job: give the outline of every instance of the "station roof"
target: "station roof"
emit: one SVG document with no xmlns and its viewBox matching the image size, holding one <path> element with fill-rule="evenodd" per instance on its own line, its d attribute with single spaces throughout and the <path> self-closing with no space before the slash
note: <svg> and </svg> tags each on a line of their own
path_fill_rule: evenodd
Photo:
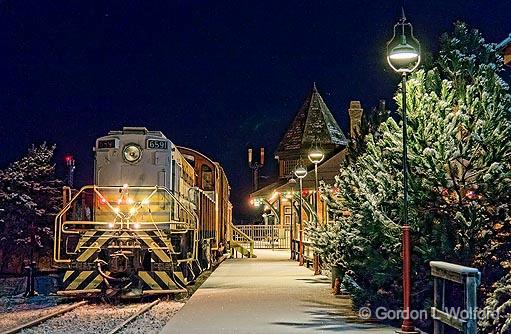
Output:
<svg viewBox="0 0 511 334">
<path fill-rule="evenodd" d="M 318 177 L 319 181 L 323 181 L 328 184 L 333 184 L 335 181 L 335 176 L 339 174 L 341 164 L 347 154 L 347 149 L 344 149 L 319 165 L 318 166 Z M 274 192 L 286 192 L 290 190 L 290 185 L 288 184 L 288 180 L 282 179 L 253 192 L 250 196 L 253 198 L 270 198 Z M 303 189 L 314 189 L 315 185 L 315 176 L 314 169 L 311 169 L 303 180 Z M 298 182 L 296 186 L 298 188 Z"/>
<path fill-rule="evenodd" d="M 500 43 L 497 46 L 497 48 L 503 56 L 505 65 L 511 66 L 511 34 L 509 34 L 509 36 Z"/>
<path fill-rule="evenodd" d="M 288 182 L 288 180 L 284 179 L 279 179 L 279 180 L 253 192 L 249 195 L 251 196 L 249 197 L 256 198 L 271 196 L 271 195 L 277 188 L 285 186 Z"/>
<path fill-rule="evenodd" d="M 511 45 L 511 32 L 507 38 L 506 38 L 501 42 L 497 45 L 497 49 L 500 50 L 502 50 Z"/>
<path fill-rule="evenodd" d="M 295 117 L 291 125 L 288 129 L 278 146 L 275 155 L 279 157 L 310 149 L 312 143 L 318 143 L 321 145 L 328 145 L 345 146 L 347 142 L 346 138 L 338 124 L 314 84 L 313 88 Z"/>
</svg>

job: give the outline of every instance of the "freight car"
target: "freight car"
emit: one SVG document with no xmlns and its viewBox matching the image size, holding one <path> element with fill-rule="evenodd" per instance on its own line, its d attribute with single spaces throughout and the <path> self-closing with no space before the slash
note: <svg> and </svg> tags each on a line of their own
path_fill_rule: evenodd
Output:
<svg viewBox="0 0 511 334">
<path fill-rule="evenodd" d="M 184 290 L 203 270 L 207 269 L 224 250 L 226 229 L 232 220 L 232 207 L 229 201 L 229 185 L 222 166 L 196 151 L 175 145 L 159 131 L 152 131 L 139 127 L 124 127 L 122 131 L 110 131 L 108 135 L 97 139 L 94 149 L 94 184 L 82 188 L 74 194 L 68 189 L 65 193 L 65 203 L 55 222 L 54 262 L 63 271 L 60 295 L 103 295 L 121 297 L 136 297 L 153 294 L 166 294 Z"/>
</svg>

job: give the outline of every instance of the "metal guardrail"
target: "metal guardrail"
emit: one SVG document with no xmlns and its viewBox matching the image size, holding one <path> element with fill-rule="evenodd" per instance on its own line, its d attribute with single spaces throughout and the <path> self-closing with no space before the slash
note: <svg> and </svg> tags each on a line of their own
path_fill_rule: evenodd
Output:
<svg viewBox="0 0 511 334">
<path fill-rule="evenodd" d="M 431 312 L 434 323 L 434 334 L 444 334 L 444 324 L 454 328 L 465 334 L 477 334 L 477 328 L 476 310 L 477 304 L 477 287 L 479 286 L 481 276 L 478 269 L 440 261 L 430 261 L 431 273 L 434 278 L 434 296 L 433 307 L 431 307 Z M 446 309 L 446 302 L 445 298 L 446 288 L 446 281 L 454 282 L 463 286 L 463 298 L 464 308 L 463 312 L 456 312 L 456 314 L 468 315 L 463 318 L 453 314 Z"/>
</svg>

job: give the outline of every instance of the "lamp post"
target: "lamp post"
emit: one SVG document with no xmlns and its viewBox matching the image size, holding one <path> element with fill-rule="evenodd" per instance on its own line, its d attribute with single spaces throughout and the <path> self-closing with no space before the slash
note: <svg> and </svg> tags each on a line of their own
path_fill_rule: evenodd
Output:
<svg viewBox="0 0 511 334">
<path fill-rule="evenodd" d="M 316 146 L 309 151 L 308 156 L 309 160 L 314 164 L 315 170 L 315 186 L 314 207 L 316 215 L 316 220 L 315 225 L 317 229 L 319 219 L 318 206 L 318 164 L 324 160 L 324 155 L 323 151 Z M 313 266 L 314 271 L 314 275 L 320 275 L 319 256 L 315 253 L 314 253 Z"/>
<path fill-rule="evenodd" d="M 300 224 L 299 233 L 299 264 L 301 267 L 304 263 L 303 254 L 303 223 L 302 219 L 303 197 L 303 181 L 302 183 L 303 178 L 307 175 L 307 171 L 306 168 L 301 165 L 299 165 L 295 170 L 294 174 L 299 180 L 300 189 L 299 216 L 299 226 Z"/>
<path fill-rule="evenodd" d="M 294 193 L 295 189 L 296 181 L 292 176 L 289 181 L 291 195 L 290 204 L 291 202 L 290 219 L 290 259 L 293 260 L 294 258 L 293 237 L 293 218 L 294 210 L 293 212 L 294 206 Z"/>
<path fill-rule="evenodd" d="M 407 21 L 403 10 L 401 19 L 394 26 L 394 33 L 393 37 L 387 44 L 387 60 L 391 68 L 402 75 L 402 100 L 403 122 L 403 155 L 402 164 L 404 179 L 404 186 L 402 238 L 403 276 L 403 318 L 400 333 L 417 333 L 410 317 L 411 269 L 411 256 L 410 227 L 408 221 L 408 174 L 409 172 L 407 158 L 407 128 L 406 105 L 406 85 L 407 75 L 416 69 L 420 62 L 420 44 L 413 34 L 413 26 Z M 408 38 L 405 32 L 409 31 Z"/>
</svg>

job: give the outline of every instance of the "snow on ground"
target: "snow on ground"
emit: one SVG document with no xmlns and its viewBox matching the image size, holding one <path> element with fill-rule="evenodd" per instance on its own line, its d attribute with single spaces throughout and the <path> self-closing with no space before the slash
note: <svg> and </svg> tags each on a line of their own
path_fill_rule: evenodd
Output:
<svg viewBox="0 0 511 334">
<path fill-rule="evenodd" d="M 98 334 L 102 333 L 106 333 L 118 324 L 136 312 L 141 305 L 137 304 L 124 305 L 120 306 L 91 304 L 93 305 L 85 305 L 55 318 L 50 319 L 43 323 L 35 327 L 24 330 L 20 333 L 26 334 L 33 333 L 47 333 L 62 334 L 66 333 L 70 334 L 77 333 L 94 333 Z"/>
<path fill-rule="evenodd" d="M 64 303 L 69 302 L 69 298 L 54 296 L 44 296 L 40 295 L 29 298 L 23 297 L 21 294 L 16 296 L 6 297 L 0 297 L 0 331 L 4 330 L 29 321 L 66 306 L 68 305 Z"/>
<path fill-rule="evenodd" d="M 5 277 L 0 279 L 0 297 L 5 297 L 19 295 L 25 293 L 26 287 L 26 277 Z M 58 276 L 53 274 L 49 275 L 43 275 L 35 277 L 35 287 L 39 294 L 44 295 L 48 295 L 56 293 L 57 289 Z"/>
<path fill-rule="evenodd" d="M 56 334 L 64 333 L 68 334 L 79 333 L 85 333 L 98 334 L 107 333 L 146 305 L 148 303 L 138 303 L 114 305 L 108 304 L 96 304 L 92 303 L 78 308 L 55 318 L 50 319 L 32 328 L 21 331 L 20 333 L 27 334 L 49 333 Z M 24 287 L 18 279 L 0 281 L 0 332 L 35 319 L 69 305 L 78 300 L 51 295 L 41 295 L 29 298 L 23 297 Z M 165 325 L 182 307 L 188 299 L 210 275 L 212 271 L 207 271 L 201 274 L 194 285 L 188 287 L 188 293 L 174 296 L 178 300 L 164 300 L 128 324 L 120 333 L 142 333 L 146 334 L 158 333 Z M 22 293 L 13 297 L 13 292 Z M 48 286 L 52 286 L 52 281 L 48 281 Z M 4 297 L 1 292 L 3 287 Z"/>
<path fill-rule="evenodd" d="M 0 312 L 0 332 L 1 332 L 40 317 L 60 309 L 68 305 L 59 305 L 57 306 L 52 306 L 43 308 L 39 307 L 34 308 L 30 309 L 25 307 L 26 308 L 17 308 L 13 310 L 6 312 Z"/>
<path fill-rule="evenodd" d="M 148 303 L 136 303 L 132 304 L 115 305 L 97 304 L 85 305 L 55 318 L 50 319 L 43 323 L 35 327 L 21 331 L 22 334 L 37 334 L 41 333 L 64 334 L 88 334 L 98 334 L 107 333 L 146 305 Z M 127 325 L 123 333 L 157 333 L 173 315 L 182 307 L 183 303 L 172 301 L 164 301 L 159 304 L 140 318 L 136 318 L 133 322 Z"/>
<path fill-rule="evenodd" d="M 9 277 L 5 278 L 0 278 L 0 297 L 17 295 L 25 292 L 25 286 L 26 278 L 14 277 Z"/>
<path fill-rule="evenodd" d="M 180 310 L 184 303 L 175 301 L 163 301 L 158 304 L 126 326 L 120 333 L 127 334 L 137 334 L 141 333 L 148 334 L 155 334 L 160 332 L 165 325 L 176 312 Z"/>
</svg>

